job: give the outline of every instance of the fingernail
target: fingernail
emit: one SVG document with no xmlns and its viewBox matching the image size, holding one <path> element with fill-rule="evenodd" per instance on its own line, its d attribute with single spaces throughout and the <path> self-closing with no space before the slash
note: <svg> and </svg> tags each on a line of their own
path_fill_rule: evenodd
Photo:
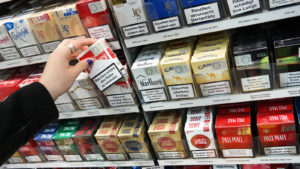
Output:
<svg viewBox="0 0 300 169">
<path fill-rule="evenodd" d="M 87 60 L 89 66 L 91 66 L 93 64 L 93 60 Z"/>
</svg>

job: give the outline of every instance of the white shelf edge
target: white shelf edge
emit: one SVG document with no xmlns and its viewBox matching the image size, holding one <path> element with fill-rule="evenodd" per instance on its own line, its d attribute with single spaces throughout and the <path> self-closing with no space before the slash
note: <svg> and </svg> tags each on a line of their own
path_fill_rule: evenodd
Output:
<svg viewBox="0 0 300 169">
<path fill-rule="evenodd" d="M 300 16 L 300 5 L 294 5 L 296 6 L 287 7 L 264 12 L 260 13 L 253 14 L 240 17 L 228 19 L 196 25 L 191 26 L 173 30 L 141 36 L 133 38 L 125 39 L 125 43 L 128 48 L 140 46 L 155 43 L 176 39 L 182 38 L 199 35 L 207 33 L 215 32 L 225 30 L 242 27 L 252 25 L 268 22 L 289 18 L 293 17 Z"/>
<path fill-rule="evenodd" d="M 142 106 L 145 112 L 154 111 L 166 110 L 170 109 L 187 108 L 205 106 L 222 104 L 237 103 L 250 101 L 254 101 L 265 100 L 283 98 L 300 96 L 300 88 L 298 87 L 290 87 L 292 88 L 287 88 L 268 91 L 259 92 L 243 94 L 222 95 L 202 98 L 185 100 L 174 101 L 164 102 L 159 102 L 144 104 Z"/>
<path fill-rule="evenodd" d="M 286 155 L 288 156 L 268 156 L 252 158 L 226 158 L 228 159 L 222 158 L 216 158 L 196 159 L 182 159 L 162 160 L 158 160 L 159 165 L 162 166 L 175 166 L 194 165 L 215 165 L 220 164 L 218 165 L 235 164 L 271 164 L 290 163 L 299 163 L 300 159 L 300 155 L 290 156 Z"/>
<path fill-rule="evenodd" d="M 40 63 L 44 63 L 47 62 L 48 58 L 50 54 L 43 54 L 41 55 L 29 57 L 25 57 L 17 59 L 16 59 L 5 61 L 0 62 L 0 70 L 11 68 L 23 66 L 34 64 Z"/>
<path fill-rule="evenodd" d="M 100 161 L 80 162 L 55 162 L 35 163 L 15 164 L 6 164 L 1 167 L 12 168 L 64 168 L 83 167 L 110 167 L 114 166 L 116 167 L 118 166 L 122 167 L 141 166 L 153 166 L 155 165 L 153 160 L 139 160 L 133 161 Z"/>
<path fill-rule="evenodd" d="M 59 119 L 69 119 L 74 118 L 91 117 L 97 116 L 114 115 L 120 114 L 135 113 L 139 113 L 140 111 L 137 105 L 134 105 L 130 106 L 125 106 L 112 108 L 102 109 L 97 109 L 85 110 L 70 112 L 63 112 L 59 113 Z"/>
</svg>

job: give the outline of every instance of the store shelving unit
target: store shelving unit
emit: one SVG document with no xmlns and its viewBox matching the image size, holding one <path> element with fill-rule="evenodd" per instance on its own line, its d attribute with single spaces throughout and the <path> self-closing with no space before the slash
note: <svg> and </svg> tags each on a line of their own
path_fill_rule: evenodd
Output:
<svg viewBox="0 0 300 169">
<path fill-rule="evenodd" d="M 154 166 L 154 161 L 152 160 L 138 160 L 136 161 L 100 161 L 80 162 L 56 162 L 36 163 L 16 164 L 7 164 L 2 166 L 2 167 L 11 168 L 72 168 L 77 167 L 75 168 L 84 167 L 109 167 L 113 166 L 120 167 L 141 166 Z"/>
<path fill-rule="evenodd" d="M 140 111 L 137 105 L 134 105 L 130 106 L 125 106 L 112 108 L 102 109 L 97 109 L 85 110 L 70 112 L 65 112 L 59 113 L 59 119 L 70 119 L 74 118 L 91 117 L 98 116 L 115 115 L 120 114 L 135 113 L 139 113 Z"/>
<path fill-rule="evenodd" d="M 299 163 L 300 158 L 299 154 L 294 156 L 270 156 L 251 158 L 217 158 L 197 159 L 184 159 L 164 160 L 158 160 L 158 163 L 162 166 L 167 166 L 171 165 L 173 166 L 195 165 L 215 165 L 220 164 L 224 165 L 225 164 L 264 164 L 269 163 L 267 164 L 292 163 Z"/>
<path fill-rule="evenodd" d="M 47 62 L 49 55 L 50 54 L 42 54 L 44 55 L 39 55 L 31 57 L 27 57 L 11 60 L 0 62 L 0 70 L 2 70 L 17 67 L 29 65 L 41 63 L 43 63 Z"/>
<path fill-rule="evenodd" d="M 128 48 L 156 43 L 170 40 L 182 38 L 199 35 L 209 33 L 225 30 L 242 27 L 252 25 L 269 22 L 293 17 L 300 16 L 300 5 L 295 5 L 295 6 L 272 10 L 245 16 L 234 18 L 213 22 L 210 22 L 194 26 L 186 27 L 169 31 L 159 32 L 161 33 L 155 33 L 148 35 L 136 37 L 135 38 L 125 39 L 125 43 Z"/>
<path fill-rule="evenodd" d="M 213 105 L 235 103 L 253 101 L 264 100 L 281 98 L 292 97 L 300 96 L 300 88 L 298 87 L 290 87 L 292 88 L 287 88 L 268 91 L 259 92 L 243 94 L 222 95 L 203 98 L 186 100 L 173 101 L 165 102 L 158 102 L 146 104 L 141 105 L 143 106 L 144 111 L 156 111 L 172 109 L 185 108 Z"/>
</svg>

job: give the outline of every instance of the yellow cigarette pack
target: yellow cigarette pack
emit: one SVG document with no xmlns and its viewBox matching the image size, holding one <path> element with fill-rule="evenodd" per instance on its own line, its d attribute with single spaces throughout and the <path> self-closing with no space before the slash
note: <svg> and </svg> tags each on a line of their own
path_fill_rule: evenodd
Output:
<svg viewBox="0 0 300 169">
<path fill-rule="evenodd" d="M 145 134 L 146 130 L 145 129 L 145 121 L 142 115 L 131 114 L 131 115 L 126 116 L 124 121 L 118 134 L 119 139 L 124 148 L 129 155 L 131 159 L 149 159 L 151 158 L 151 154 L 149 150 L 149 143 Z"/>
<path fill-rule="evenodd" d="M 57 28 L 54 18 L 49 14 L 49 10 L 45 11 L 42 11 L 34 14 L 27 19 L 31 27 L 31 28 L 35 35 L 37 39 L 46 53 L 50 53 L 50 52 L 54 51 L 59 44 L 61 39 L 61 37 Z"/>
<path fill-rule="evenodd" d="M 187 157 L 186 144 L 184 144 L 183 139 L 182 125 L 183 121 L 183 113 L 178 111 L 170 111 L 166 112 L 161 112 L 157 113 L 152 123 L 149 128 L 148 133 L 148 134 L 150 138 L 154 149 L 160 159 L 172 159 L 185 158 Z"/>
<path fill-rule="evenodd" d="M 165 50 L 165 55 L 169 56 L 181 54 L 191 54 L 193 49 L 193 42 L 189 41 L 181 40 L 183 41 L 172 42 L 169 44 Z"/>
<path fill-rule="evenodd" d="M 166 85 L 167 85 L 172 99 L 176 99 L 193 98 L 197 97 L 197 92 L 196 94 L 193 78 L 192 72 L 190 64 L 190 53 L 177 53 L 179 54 L 169 55 L 164 55 L 160 63 L 160 64 Z"/>
<path fill-rule="evenodd" d="M 73 3 L 71 4 L 51 10 L 51 15 L 55 20 L 56 23 L 63 38 L 71 38 L 81 36 L 86 36 L 86 32 L 82 24 L 77 10 L 75 6 L 75 3 Z"/>
<path fill-rule="evenodd" d="M 101 124 L 95 135 L 95 137 L 100 147 L 108 160 L 126 160 L 127 156 L 117 136 L 117 134 L 122 124 L 122 116 L 112 116 L 110 117 L 106 117 Z"/>
<path fill-rule="evenodd" d="M 222 40 L 218 39 L 214 41 L 208 41 L 210 42 L 204 41 L 198 44 L 197 49 L 192 57 L 191 63 L 194 74 L 196 78 L 197 83 L 200 87 L 203 96 L 208 96 L 220 94 L 227 94 L 231 93 L 231 89 L 230 68 L 230 63 L 228 59 L 228 54 L 229 42 L 222 38 Z"/>
</svg>

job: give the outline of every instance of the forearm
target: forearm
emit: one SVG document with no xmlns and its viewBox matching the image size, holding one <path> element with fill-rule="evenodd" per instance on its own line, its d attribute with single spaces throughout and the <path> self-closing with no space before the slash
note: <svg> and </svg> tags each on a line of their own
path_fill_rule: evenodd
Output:
<svg viewBox="0 0 300 169">
<path fill-rule="evenodd" d="M 58 111 L 51 96 L 45 87 L 40 83 L 34 83 L 17 91 L 7 98 L 4 102 L 0 103 L 0 111 L 2 116 L 0 119 L 0 151 L 1 149 L 0 164 L 1 164 L 16 151 L 17 151 L 20 146 L 24 145 L 27 141 L 33 137 L 36 132 L 52 121 L 58 119 Z"/>
</svg>

